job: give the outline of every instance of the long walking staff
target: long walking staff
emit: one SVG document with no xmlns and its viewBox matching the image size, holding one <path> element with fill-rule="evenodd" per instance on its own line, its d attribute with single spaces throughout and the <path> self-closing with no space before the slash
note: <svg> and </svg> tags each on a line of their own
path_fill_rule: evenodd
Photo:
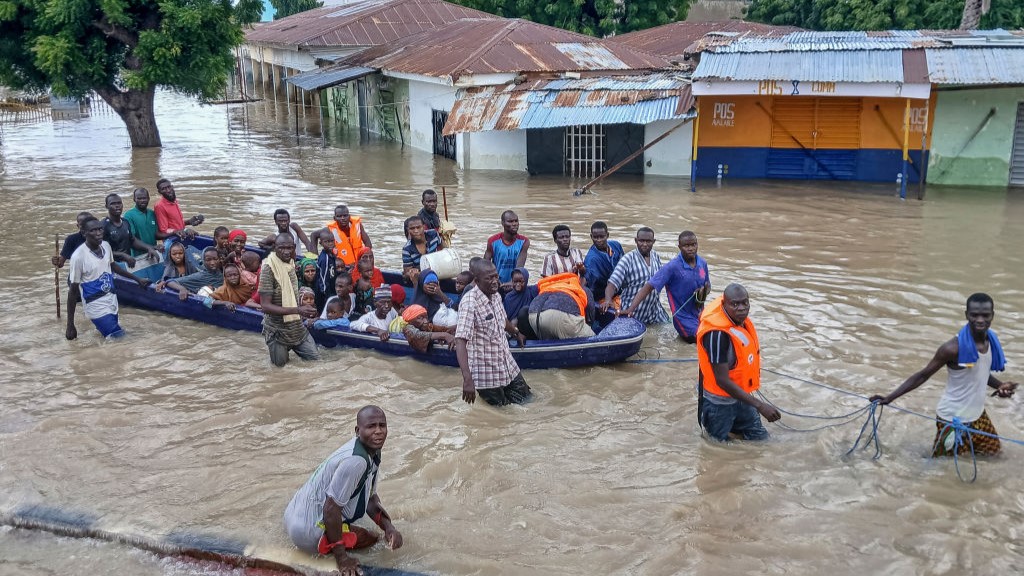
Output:
<svg viewBox="0 0 1024 576">
<path fill-rule="evenodd" d="M 61 319 L 61 303 L 60 294 L 59 271 L 59 267 L 55 266 L 54 271 L 55 292 L 56 308 L 57 318 Z M 59 257 L 59 234 L 55 234 L 55 256 Z"/>
<path fill-rule="evenodd" d="M 445 186 L 442 186 L 442 193 L 443 207 L 445 220 L 449 219 L 447 202 L 446 191 Z"/>
</svg>

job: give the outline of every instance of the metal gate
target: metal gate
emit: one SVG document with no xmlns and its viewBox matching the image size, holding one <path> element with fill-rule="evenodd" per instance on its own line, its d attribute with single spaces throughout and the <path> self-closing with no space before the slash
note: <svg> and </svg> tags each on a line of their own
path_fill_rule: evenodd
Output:
<svg viewBox="0 0 1024 576">
<path fill-rule="evenodd" d="M 1024 186 L 1024 102 L 1020 102 L 1017 109 L 1017 113 L 1010 164 L 1009 184 L 1012 186 Z"/>
<path fill-rule="evenodd" d="M 861 100 L 857 98 L 840 98 L 789 97 L 774 99 L 770 115 L 772 120 L 771 143 L 767 166 L 767 177 L 774 178 L 847 180 L 856 178 L 857 170 L 857 154 L 860 147 L 860 130 Z"/>
<path fill-rule="evenodd" d="M 575 178 L 592 178 L 601 174 L 605 168 L 605 149 L 606 145 L 603 125 L 566 126 L 564 140 L 565 174 Z"/>
<path fill-rule="evenodd" d="M 452 160 L 456 160 L 456 139 L 455 135 L 451 135 L 447 136 L 443 135 L 443 130 L 449 116 L 448 112 L 433 109 L 432 114 L 433 136 L 433 153 Z"/>
</svg>

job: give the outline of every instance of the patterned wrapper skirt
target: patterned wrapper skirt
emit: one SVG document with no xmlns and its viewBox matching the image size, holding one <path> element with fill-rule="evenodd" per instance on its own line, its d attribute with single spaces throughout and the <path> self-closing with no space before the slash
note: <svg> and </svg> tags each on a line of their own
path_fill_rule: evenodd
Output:
<svg viewBox="0 0 1024 576">
<path fill-rule="evenodd" d="M 981 455 L 994 455 L 1000 451 L 1001 445 L 998 438 L 975 433 L 968 433 L 962 439 L 962 444 L 958 450 L 958 455 L 969 455 L 971 451 L 971 443 L 973 442 L 974 453 Z M 951 456 L 953 452 L 953 439 L 955 431 L 952 427 L 947 428 L 948 422 L 939 418 L 936 423 L 937 429 L 934 445 L 933 456 Z M 980 417 L 973 422 L 965 424 L 970 428 L 990 434 L 996 435 L 997 431 L 984 410 Z"/>
</svg>

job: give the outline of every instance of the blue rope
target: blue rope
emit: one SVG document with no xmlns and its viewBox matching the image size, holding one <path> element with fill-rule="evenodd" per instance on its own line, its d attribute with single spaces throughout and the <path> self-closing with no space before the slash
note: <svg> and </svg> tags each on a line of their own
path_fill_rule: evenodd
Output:
<svg viewBox="0 0 1024 576">
<path fill-rule="evenodd" d="M 868 415 L 852 447 L 846 453 L 843 457 L 848 457 L 857 450 L 862 439 L 866 440 L 861 450 L 866 449 L 874 443 L 875 453 L 872 459 L 877 460 L 881 457 L 882 453 L 878 436 L 878 428 L 884 407 L 877 402 L 872 402 L 868 407 Z M 870 424 L 871 428 L 870 434 L 865 438 L 864 436 Z"/>
<path fill-rule="evenodd" d="M 973 443 L 973 438 L 970 432 L 972 429 L 962 423 L 958 417 L 954 417 L 951 422 L 947 422 L 940 432 L 933 447 L 931 458 L 935 458 L 941 442 L 945 453 L 945 440 L 948 432 L 952 431 L 954 435 L 953 458 L 956 471 L 959 479 L 964 482 L 973 483 L 977 478 L 977 459 Z M 973 474 L 970 480 L 965 480 L 960 470 L 959 455 L 960 449 L 965 445 L 964 438 L 966 436 L 970 452 L 971 460 L 973 468 Z"/>
</svg>

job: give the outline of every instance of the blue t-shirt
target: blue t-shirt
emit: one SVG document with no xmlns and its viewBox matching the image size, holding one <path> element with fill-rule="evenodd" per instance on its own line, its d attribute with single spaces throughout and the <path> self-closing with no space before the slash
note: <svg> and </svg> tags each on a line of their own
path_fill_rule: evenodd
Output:
<svg viewBox="0 0 1024 576">
<path fill-rule="evenodd" d="M 608 280 L 619 261 L 624 256 L 624 250 L 619 242 L 609 239 L 607 243 L 612 254 L 599 250 L 592 245 L 587 254 L 584 262 L 586 269 L 585 278 L 587 282 L 587 287 L 591 290 L 598 301 L 603 300 Z"/>
<path fill-rule="evenodd" d="M 673 317 L 673 324 L 679 334 L 686 337 L 693 337 L 696 333 L 703 304 L 695 301 L 694 292 L 704 286 L 710 284 L 710 280 L 707 262 L 697 254 L 694 267 L 687 264 L 680 253 L 652 276 L 649 282 L 657 292 L 665 287 Z"/>
<path fill-rule="evenodd" d="M 492 250 L 494 263 L 498 273 L 500 282 L 504 284 L 511 281 L 512 274 L 517 265 L 517 260 L 527 239 L 524 235 L 517 234 L 514 241 L 511 245 L 505 245 L 503 238 L 502 233 L 498 233 L 489 238 L 488 243 Z"/>
</svg>

